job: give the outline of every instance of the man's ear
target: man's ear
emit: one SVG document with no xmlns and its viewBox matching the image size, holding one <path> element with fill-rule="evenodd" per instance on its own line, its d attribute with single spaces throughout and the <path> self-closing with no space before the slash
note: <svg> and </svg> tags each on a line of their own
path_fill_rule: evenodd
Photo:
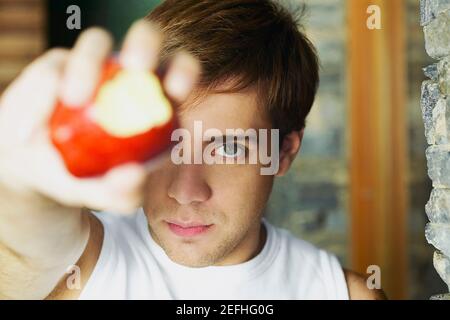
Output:
<svg viewBox="0 0 450 320">
<path fill-rule="evenodd" d="M 279 168 L 278 172 L 275 176 L 281 177 L 285 175 L 289 169 L 296 156 L 300 149 L 304 133 L 304 129 L 298 131 L 293 131 L 285 136 L 282 142 L 282 145 L 280 151 Z"/>
</svg>

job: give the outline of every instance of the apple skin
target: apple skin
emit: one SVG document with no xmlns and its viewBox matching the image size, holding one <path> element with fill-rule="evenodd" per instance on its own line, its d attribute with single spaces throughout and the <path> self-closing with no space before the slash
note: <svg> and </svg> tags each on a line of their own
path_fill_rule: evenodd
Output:
<svg viewBox="0 0 450 320">
<path fill-rule="evenodd" d="M 61 155 L 69 172 L 76 177 L 84 178 L 102 175 L 114 167 L 128 163 L 145 163 L 170 148 L 173 144 L 171 140 L 171 133 L 179 126 L 174 111 L 170 120 L 162 125 L 151 127 L 148 131 L 129 137 L 117 137 L 108 133 L 89 116 L 89 111 L 92 107 L 96 96 L 102 85 L 113 78 L 122 68 L 114 59 L 110 59 L 105 65 L 103 74 L 92 100 L 84 106 L 78 107 L 69 107 L 58 101 L 49 123 L 51 141 Z M 166 96 L 173 106 L 173 101 Z"/>
</svg>

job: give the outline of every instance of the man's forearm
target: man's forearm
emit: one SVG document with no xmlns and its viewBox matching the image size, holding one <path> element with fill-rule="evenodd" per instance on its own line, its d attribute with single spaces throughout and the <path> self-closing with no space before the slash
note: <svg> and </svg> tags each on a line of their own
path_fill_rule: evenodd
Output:
<svg viewBox="0 0 450 320">
<path fill-rule="evenodd" d="M 54 287 L 70 265 L 75 263 L 82 254 L 89 238 L 89 223 L 88 218 L 79 208 L 68 208 L 50 200 L 35 194 L 20 194 L 0 184 L 0 298 L 30 298 L 35 299 L 44 298 Z"/>
</svg>

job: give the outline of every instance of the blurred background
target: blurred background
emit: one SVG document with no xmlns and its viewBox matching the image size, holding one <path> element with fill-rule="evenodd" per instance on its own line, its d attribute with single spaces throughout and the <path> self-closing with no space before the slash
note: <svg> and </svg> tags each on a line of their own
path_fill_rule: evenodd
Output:
<svg viewBox="0 0 450 320">
<path fill-rule="evenodd" d="M 424 235 L 426 219 L 424 208 L 431 190 L 431 183 L 427 176 L 425 153 L 426 144 L 420 106 L 420 85 L 424 78 L 421 68 L 431 63 L 425 52 L 422 29 L 419 25 L 419 0 L 306 0 L 307 13 L 302 22 L 305 31 L 317 47 L 321 61 L 321 84 L 316 103 L 309 118 L 301 153 L 288 176 L 277 180 L 267 211 L 268 218 L 279 226 L 289 229 L 298 236 L 336 254 L 344 266 L 365 274 L 369 265 L 380 265 L 382 284 L 390 299 L 427 299 L 432 295 L 447 290 L 432 266 L 432 249 L 426 242 Z M 133 20 L 145 16 L 160 0 L 0 0 L 0 93 L 31 60 L 50 47 L 72 45 L 80 31 L 92 25 L 99 25 L 107 28 L 120 40 Z M 380 5 L 382 30 L 369 30 L 366 25 L 367 7 L 372 4 Z M 67 30 L 66 21 L 70 15 L 66 11 L 70 5 L 78 5 L 81 10 L 81 30 Z"/>
</svg>

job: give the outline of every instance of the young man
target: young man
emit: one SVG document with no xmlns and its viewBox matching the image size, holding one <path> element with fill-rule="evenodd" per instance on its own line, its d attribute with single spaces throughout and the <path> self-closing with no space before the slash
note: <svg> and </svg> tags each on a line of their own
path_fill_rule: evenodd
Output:
<svg viewBox="0 0 450 320">
<path fill-rule="evenodd" d="M 201 123 L 203 130 L 252 129 L 279 129 L 278 170 L 271 175 L 261 175 L 262 164 L 238 164 L 174 163 L 173 158 L 168 158 L 148 175 L 140 164 L 131 164 L 116 168 L 99 178 L 77 179 L 68 174 L 59 156 L 49 142 L 46 124 L 57 96 L 70 105 L 79 105 L 88 100 L 96 85 L 102 65 L 110 53 L 112 41 L 107 33 L 98 29 L 86 30 L 71 51 L 59 49 L 50 51 L 25 70 L 4 94 L 0 106 L 0 298 L 71 299 L 381 299 L 382 292 L 367 289 L 364 279 L 351 272 L 344 272 L 334 256 L 294 237 L 286 231 L 278 229 L 263 219 L 263 210 L 271 192 L 274 176 L 285 175 L 300 148 L 307 114 L 312 106 L 318 83 L 318 62 L 313 46 L 299 30 L 292 16 L 274 2 L 267 0 L 167 0 L 146 17 L 152 24 L 142 21 L 135 24 L 127 35 L 119 59 L 124 67 L 144 70 L 159 66 L 168 70 L 164 82 L 166 91 L 177 102 L 181 127 L 194 135 L 196 124 Z M 211 138 L 211 155 L 217 160 L 244 158 L 261 146 L 261 141 L 236 140 L 220 144 Z M 127 216 L 79 209 L 84 207 L 111 212 L 138 212 Z"/>
</svg>

